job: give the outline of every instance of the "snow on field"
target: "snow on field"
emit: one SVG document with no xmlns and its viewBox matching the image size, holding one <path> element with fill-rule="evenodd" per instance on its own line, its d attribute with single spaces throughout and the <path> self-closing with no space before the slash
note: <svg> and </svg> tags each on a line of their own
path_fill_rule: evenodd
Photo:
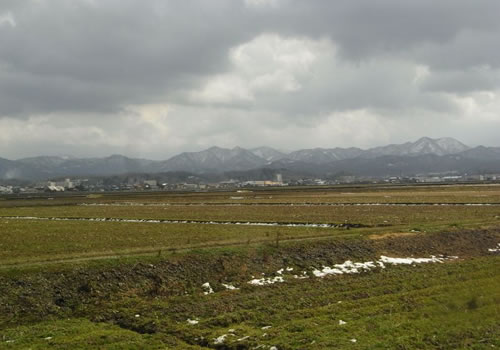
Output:
<svg viewBox="0 0 500 350">
<path fill-rule="evenodd" d="M 423 263 L 442 263 L 444 259 L 445 258 L 436 258 L 435 256 L 431 256 L 431 258 L 393 258 L 385 256 L 381 256 L 380 261 L 387 264 L 398 265 L 402 265 L 400 264 L 407 265 Z"/>
<path fill-rule="evenodd" d="M 293 277 L 296 279 L 305 279 L 309 278 L 308 273 L 307 275 L 307 271 L 302 271 L 302 274 L 300 275 L 294 275 Z"/>
<path fill-rule="evenodd" d="M 285 267 L 287 268 L 282 268 L 275 272 L 278 273 L 276 274 L 282 275 L 284 271 L 289 272 L 293 271 L 293 268 L 289 267 Z"/>
<path fill-rule="evenodd" d="M 411 257 L 405 258 L 392 258 L 394 257 L 381 256 L 379 260 L 363 262 L 353 262 L 348 260 L 341 264 L 336 264 L 332 267 L 324 266 L 320 269 L 316 268 L 311 272 L 315 277 L 322 278 L 331 275 L 356 274 L 371 271 L 377 268 L 386 268 L 385 264 L 392 265 L 413 265 L 425 263 L 443 263 L 444 261 L 459 258 L 456 256 L 438 256 L 440 257 L 432 256 L 429 258 L 415 258 Z M 277 270 L 276 272 L 278 276 L 272 277 L 254 278 L 247 283 L 252 285 L 259 286 L 271 285 L 275 283 L 281 283 L 285 282 L 284 271 L 293 271 L 293 268 L 288 267 Z M 293 275 L 293 278 L 298 279 L 308 278 L 309 277 L 306 271 L 302 271 L 302 275 Z M 499 247 L 498 251 L 500 251 L 500 243 Z"/>
<path fill-rule="evenodd" d="M 337 264 L 332 267 L 323 266 L 321 270 L 317 269 L 313 270 L 312 272 L 314 276 L 322 278 L 328 275 L 334 275 L 351 274 L 369 271 L 378 267 L 385 268 L 385 264 L 394 265 L 411 265 L 425 263 L 442 263 L 446 260 L 459 258 L 455 256 L 441 257 L 432 256 L 429 258 L 394 258 L 385 256 L 381 256 L 380 259 L 374 262 L 370 261 L 362 263 L 354 263 L 349 260 L 341 264 Z"/>
<path fill-rule="evenodd" d="M 24 216 L 13 216 L 11 217 L 2 217 L 2 219 L 23 220 L 61 221 L 79 221 L 102 222 L 113 222 L 136 223 L 151 223 L 174 224 L 189 224 L 212 225 L 230 225 L 253 226 L 271 226 L 294 227 L 307 227 L 330 228 L 344 227 L 342 224 L 312 223 L 300 223 L 266 222 L 232 221 L 214 221 L 192 220 L 145 219 L 135 219 L 113 218 L 95 218 L 73 217 L 46 217 Z"/>
<path fill-rule="evenodd" d="M 226 289 L 231 290 L 237 290 L 240 289 L 236 287 L 231 284 L 226 284 L 222 283 L 222 284 Z"/>
<path fill-rule="evenodd" d="M 253 279 L 247 283 L 259 286 L 275 284 L 276 283 L 280 283 L 284 282 L 284 278 L 281 276 L 275 276 L 277 277 L 269 278 Z"/>
<path fill-rule="evenodd" d="M 489 252 L 500 252 L 500 243 L 498 243 L 496 248 L 488 249 Z"/>
<path fill-rule="evenodd" d="M 324 265 L 322 270 L 317 269 L 313 270 L 313 274 L 317 277 L 323 277 L 327 275 L 334 274 L 347 274 L 358 273 L 364 271 L 368 271 L 376 267 L 374 262 L 370 261 L 363 263 L 354 263 L 349 260 L 341 264 L 337 264 L 332 268 L 325 266 Z"/>
<path fill-rule="evenodd" d="M 187 319 L 188 324 L 193 325 L 195 325 L 199 323 L 199 320 L 195 319 Z"/>
<path fill-rule="evenodd" d="M 228 335 L 227 334 L 223 334 L 225 335 L 222 335 L 216 338 L 214 338 L 214 344 L 220 344 L 224 343 Z"/>
<path fill-rule="evenodd" d="M 214 292 L 214 291 L 211 286 L 209 282 L 207 282 L 202 285 L 203 290 L 204 289 L 205 289 L 204 294 L 206 295 L 215 293 Z"/>
</svg>

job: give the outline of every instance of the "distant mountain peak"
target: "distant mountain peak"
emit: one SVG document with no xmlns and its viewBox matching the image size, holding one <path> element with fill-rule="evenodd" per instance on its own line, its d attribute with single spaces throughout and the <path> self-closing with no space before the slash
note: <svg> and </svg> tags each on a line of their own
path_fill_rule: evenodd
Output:
<svg viewBox="0 0 500 350">
<path fill-rule="evenodd" d="M 372 156 L 391 155 L 397 155 L 401 156 L 412 155 L 422 155 L 426 154 L 443 155 L 459 153 L 469 149 L 469 147 L 457 140 L 449 137 L 435 139 L 428 137 L 423 137 L 414 142 L 408 142 L 401 144 L 393 144 L 386 146 L 372 148 L 368 151 Z"/>
<path fill-rule="evenodd" d="M 227 149 L 217 146 L 213 146 L 209 148 L 204 151 L 211 151 L 209 152 L 216 151 L 227 150 Z M 196 152 L 182 152 L 185 153 L 198 153 Z M 202 150 L 201 152 L 203 152 Z"/>
<path fill-rule="evenodd" d="M 219 173 L 230 171 L 252 171 L 258 169 L 287 169 L 291 171 L 301 171 L 305 173 L 326 174 L 343 170 L 354 173 L 380 174 L 385 172 L 388 164 L 393 168 L 410 169 L 414 172 L 451 168 L 471 164 L 466 171 L 474 171 L 475 164 L 482 161 L 481 170 L 496 169 L 500 164 L 500 148 L 479 146 L 474 148 L 470 148 L 456 139 L 449 137 L 436 138 L 422 137 L 415 141 L 389 145 L 363 150 L 359 148 L 329 148 L 319 147 L 299 150 L 287 153 L 267 146 L 248 149 L 238 146 L 231 148 L 225 148 L 214 146 L 198 152 L 184 152 L 163 161 L 129 158 L 123 155 L 115 154 L 102 158 L 73 158 L 45 156 L 26 158 L 13 161 L 0 158 L 0 179 L 33 179 L 40 180 L 59 176 L 116 175 L 130 173 L 154 173 L 180 171 L 194 174 Z M 434 164 L 428 168 L 426 164 Z"/>
<path fill-rule="evenodd" d="M 264 159 L 269 162 L 277 161 L 287 157 L 287 154 L 270 147 L 266 146 L 262 146 L 260 147 L 251 149 L 250 151 L 255 155 L 259 157 Z"/>
</svg>

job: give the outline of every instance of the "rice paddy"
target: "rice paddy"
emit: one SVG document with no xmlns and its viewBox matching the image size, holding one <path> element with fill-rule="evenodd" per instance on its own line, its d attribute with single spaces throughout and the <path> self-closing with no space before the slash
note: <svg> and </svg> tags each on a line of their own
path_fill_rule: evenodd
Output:
<svg viewBox="0 0 500 350">
<path fill-rule="evenodd" d="M 500 346 L 500 256 L 497 248 L 500 243 L 500 186 L 377 186 L 257 190 L 240 192 L 103 194 L 29 198 L 6 198 L 0 201 L 0 348 L 15 349 L 318 349 L 453 349 L 458 348 L 485 349 Z"/>
</svg>

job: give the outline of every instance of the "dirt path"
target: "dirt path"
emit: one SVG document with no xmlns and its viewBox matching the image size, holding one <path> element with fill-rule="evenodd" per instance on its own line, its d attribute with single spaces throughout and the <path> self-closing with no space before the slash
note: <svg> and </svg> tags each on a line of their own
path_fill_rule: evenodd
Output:
<svg viewBox="0 0 500 350">
<path fill-rule="evenodd" d="M 209 249 L 229 247 L 250 246 L 256 246 L 265 243 L 276 243 L 276 238 L 269 238 L 267 239 L 254 240 L 250 242 L 245 241 L 237 242 L 231 242 L 212 244 L 202 244 L 183 247 L 160 247 L 140 249 L 133 251 L 123 251 L 123 253 L 118 253 L 110 254 L 106 252 L 102 254 L 97 253 L 90 256 L 79 255 L 65 258 L 46 260 L 35 260 L 27 262 L 1 264 L 0 269 L 25 268 L 48 265 L 53 265 L 63 263 L 74 263 L 90 261 L 105 260 L 120 259 L 143 256 L 155 256 L 180 252 L 187 252 L 199 249 Z M 280 238 L 279 242 L 293 242 L 321 240 L 327 238 L 333 238 L 332 234 L 323 234 L 319 235 L 313 235 L 293 237 Z M 345 238 L 352 235 L 344 234 L 346 235 L 335 235 L 334 238 Z"/>
</svg>

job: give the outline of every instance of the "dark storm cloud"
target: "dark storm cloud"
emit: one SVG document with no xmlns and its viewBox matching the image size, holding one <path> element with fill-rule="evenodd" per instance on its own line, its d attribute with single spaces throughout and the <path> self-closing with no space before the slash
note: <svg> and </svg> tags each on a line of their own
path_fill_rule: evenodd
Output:
<svg viewBox="0 0 500 350">
<path fill-rule="evenodd" d="M 2 114 L 22 111 L 35 113 L 56 110 L 111 110 L 123 103 L 143 103 L 158 99 L 170 91 L 191 84 L 205 74 L 222 69 L 226 60 L 227 48 L 248 37 L 245 30 L 233 30 L 236 24 L 230 21 L 232 12 L 238 9 L 229 2 L 188 1 L 165 2 L 113 1 L 100 2 L 82 1 L 41 1 L 16 3 L 9 11 L 14 14 L 17 26 L 0 29 L 0 85 Z"/>
<path fill-rule="evenodd" d="M 260 33 L 275 32 L 288 36 L 329 37 L 335 42 L 345 60 L 362 61 L 374 56 L 404 56 L 410 53 L 424 64 L 442 68 L 448 62 L 455 67 L 498 64 L 500 48 L 492 42 L 498 38 L 498 25 L 499 1 L 468 1 L 313 1 L 286 0 L 271 2 L 275 6 L 267 6 L 265 1 L 255 2 L 256 6 L 245 6 L 245 1 L 104 1 L 56 1 L 5 1 L 0 11 L 12 13 L 16 21 L 16 27 L 1 26 L 0 32 L 0 114 L 7 115 L 51 112 L 59 110 L 108 111 L 119 109 L 122 104 L 154 102 L 168 97 L 176 91 L 196 84 L 207 75 L 225 70 L 227 65 L 227 52 L 231 47 L 249 40 Z M 486 38 L 491 45 L 484 45 L 484 40 L 473 40 L 477 37 Z M 355 97 L 343 96 L 347 101 Z"/>
<path fill-rule="evenodd" d="M 493 0 L 466 1 L 454 0 L 434 1 L 430 0 L 414 1 L 400 1 L 390 0 L 372 1 L 368 0 L 356 1 L 319 1 L 317 5 L 306 8 L 310 2 L 300 2 L 295 0 L 293 8 L 297 19 L 302 17 L 301 12 L 305 13 L 308 20 L 304 22 L 314 24 L 310 27 L 319 35 L 329 34 L 340 45 L 347 57 L 362 58 L 368 55 L 376 54 L 401 53 L 414 47 L 428 43 L 445 44 L 451 41 L 465 30 L 490 31 L 498 29 L 497 15 L 500 9 L 500 3 Z"/>
<path fill-rule="evenodd" d="M 483 142 L 479 131 L 484 124 L 483 136 L 496 141 L 495 126 L 500 127 L 500 47 L 497 43 L 500 33 L 500 2 L 496 0 L 356 0 L 147 0 L 2 0 L 0 7 L 0 147 L 13 157 L 52 152 L 62 147 L 74 154 L 103 155 L 120 152 L 165 158 L 165 148 L 170 153 L 217 144 L 228 146 L 255 146 L 252 141 L 293 150 L 299 138 L 302 147 L 370 146 L 428 136 L 457 136 L 470 143 Z"/>
</svg>

